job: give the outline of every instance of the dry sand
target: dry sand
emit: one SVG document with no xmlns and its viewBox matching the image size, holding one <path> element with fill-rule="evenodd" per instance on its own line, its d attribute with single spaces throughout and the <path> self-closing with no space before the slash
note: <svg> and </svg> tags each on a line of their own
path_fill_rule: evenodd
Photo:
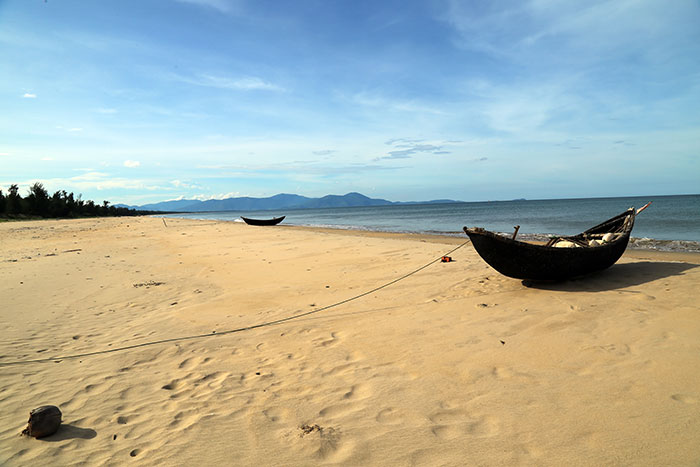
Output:
<svg viewBox="0 0 700 467">
<path fill-rule="evenodd" d="M 463 243 L 465 239 L 315 230 L 289 227 L 252 227 L 236 223 L 168 219 L 122 218 L 0 223 L 0 465 L 457 465 L 698 465 L 700 457 L 700 255 L 629 251 L 613 268 L 589 278 L 540 287 L 527 287 L 488 268 L 469 244 L 450 254 L 455 262 L 434 264 L 396 283 L 351 302 L 281 324 L 221 335 L 212 334 L 312 311 L 368 291 L 418 269 Z M 59 432 L 43 441 L 19 436 L 31 409 L 48 403 L 61 407 L 64 423 Z M 209 336 L 81 357 L 17 365 L 13 362 L 102 351 L 192 334 Z"/>
</svg>

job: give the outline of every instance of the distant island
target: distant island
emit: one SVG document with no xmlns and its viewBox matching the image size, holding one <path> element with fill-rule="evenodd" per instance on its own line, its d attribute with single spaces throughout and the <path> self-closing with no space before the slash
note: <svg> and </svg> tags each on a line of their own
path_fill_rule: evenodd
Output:
<svg viewBox="0 0 700 467">
<path fill-rule="evenodd" d="M 243 197 L 234 197 L 225 199 L 204 201 L 196 200 L 181 200 L 167 201 L 137 206 L 130 206 L 119 204 L 115 206 L 145 211 L 173 212 L 203 212 L 226 211 L 253 211 L 291 209 L 303 209 L 372 206 L 417 204 L 436 204 L 457 203 L 461 201 L 445 199 L 426 201 L 404 202 L 394 202 L 383 199 L 374 199 L 355 192 L 351 192 L 344 195 L 329 195 L 318 198 L 311 198 L 294 194 L 279 194 L 265 198 Z"/>
</svg>

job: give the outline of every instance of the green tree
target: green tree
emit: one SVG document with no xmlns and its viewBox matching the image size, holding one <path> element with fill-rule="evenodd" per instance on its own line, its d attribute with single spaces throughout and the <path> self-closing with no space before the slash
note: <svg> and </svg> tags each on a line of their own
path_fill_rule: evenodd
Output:
<svg viewBox="0 0 700 467">
<path fill-rule="evenodd" d="M 48 192 L 40 182 L 35 182 L 29 189 L 29 194 L 26 199 L 28 206 L 29 214 L 45 217 L 49 216 L 49 199 Z"/>
<path fill-rule="evenodd" d="M 37 182 L 30 187 L 26 198 L 21 198 L 18 185 L 14 184 L 9 187 L 7 194 L 0 190 L 0 216 L 7 217 L 21 217 L 28 214 L 36 216 L 54 218 L 63 217 L 100 216 L 132 216 L 153 214 L 153 211 L 138 211 L 122 207 L 111 206 L 109 201 L 104 201 L 100 205 L 91 200 L 83 200 L 80 193 L 76 198 L 73 193 L 68 193 L 64 190 L 56 191 L 51 197 L 41 183 Z"/>
<path fill-rule="evenodd" d="M 21 203 L 22 199 L 18 192 L 19 190 L 18 185 L 14 184 L 9 187 L 6 204 L 6 213 L 9 215 L 14 215 L 21 214 Z"/>
</svg>

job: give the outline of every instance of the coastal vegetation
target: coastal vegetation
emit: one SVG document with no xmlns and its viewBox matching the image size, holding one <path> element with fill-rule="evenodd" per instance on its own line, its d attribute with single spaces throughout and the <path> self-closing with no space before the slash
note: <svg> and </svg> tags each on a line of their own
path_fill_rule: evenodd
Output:
<svg viewBox="0 0 700 467">
<path fill-rule="evenodd" d="M 127 216 L 150 214 L 152 211 L 140 211 L 123 207 L 111 206 L 109 201 L 103 201 L 100 205 L 91 200 L 83 200 L 81 194 L 75 195 L 64 190 L 58 190 L 51 196 L 42 183 L 37 182 L 30 186 L 26 196 L 22 197 L 17 184 L 12 184 L 5 194 L 0 188 L 0 219 L 65 218 L 88 217 Z"/>
</svg>

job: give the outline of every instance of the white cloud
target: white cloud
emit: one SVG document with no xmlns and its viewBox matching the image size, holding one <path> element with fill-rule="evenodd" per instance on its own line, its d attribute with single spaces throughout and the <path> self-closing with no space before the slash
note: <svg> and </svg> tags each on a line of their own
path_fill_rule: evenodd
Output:
<svg viewBox="0 0 700 467">
<path fill-rule="evenodd" d="M 337 150 L 333 150 L 327 149 L 326 150 L 322 150 L 312 151 L 313 154 L 319 156 L 328 156 L 333 154 L 337 152 Z"/>
<path fill-rule="evenodd" d="M 533 64 L 540 67 L 543 59 L 551 66 L 557 64 L 566 66 L 579 65 L 585 71 L 587 66 L 615 58 L 643 60 L 668 49 L 682 49 L 688 30 L 696 30 L 698 8 L 691 2 L 641 2 L 634 0 L 602 0 L 590 2 L 564 2 L 557 0 L 537 0 L 485 3 L 483 8 L 475 8 L 473 3 L 449 0 L 443 19 L 459 33 L 458 46 L 524 65 Z"/>
<path fill-rule="evenodd" d="M 102 172 L 91 171 L 74 177 L 71 177 L 70 180 L 75 181 L 91 181 L 102 180 L 109 177 L 109 174 Z"/>
<path fill-rule="evenodd" d="M 407 159 L 413 157 L 414 154 L 426 153 L 439 154 L 449 154 L 451 151 L 446 150 L 445 148 L 449 143 L 442 142 L 432 143 L 419 140 L 402 138 L 398 138 L 387 141 L 386 144 L 392 146 L 393 150 L 389 151 L 387 155 L 385 156 L 375 158 L 373 161 L 397 159 Z"/>
<path fill-rule="evenodd" d="M 79 127 L 73 127 L 67 128 L 61 125 L 57 125 L 55 128 L 59 130 L 61 130 L 69 132 L 79 132 L 83 131 L 83 128 Z"/>
<path fill-rule="evenodd" d="M 141 166 L 139 161 L 125 160 L 123 164 L 125 167 L 134 168 Z"/>
<path fill-rule="evenodd" d="M 363 92 L 360 92 L 350 97 L 350 101 L 355 104 L 368 107 L 386 109 L 393 111 L 416 113 L 422 113 L 436 115 L 446 115 L 444 111 L 438 108 L 417 103 L 413 101 L 409 101 L 386 98 L 382 96 Z"/>
<path fill-rule="evenodd" d="M 170 183 L 177 188 L 192 189 L 196 188 L 200 188 L 202 187 L 195 183 L 185 182 L 184 182 L 180 180 L 171 180 Z"/>
<path fill-rule="evenodd" d="M 232 3 L 228 1 L 224 0 L 176 0 L 177 2 L 182 3 L 186 3 L 212 8 L 217 10 L 223 13 L 228 13 L 232 11 L 233 7 Z"/>
<path fill-rule="evenodd" d="M 46 187 L 55 187 L 69 191 L 80 191 L 84 193 L 94 190 L 100 191 L 109 190 L 126 190 L 149 191 L 167 190 L 172 188 L 160 186 L 155 180 L 117 178 L 108 173 L 103 172 L 91 171 L 74 177 L 45 179 L 40 180 Z M 86 199 L 95 199 L 95 195 L 87 195 Z M 32 182 L 26 181 L 25 186 L 30 186 Z"/>
<path fill-rule="evenodd" d="M 33 99 L 37 97 L 37 95 L 32 93 L 26 93 L 21 97 L 25 98 L 29 98 Z"/>
<path fill-rule="evenodd" d="M 548 128 L 553 131 L 557 124 L 565 124 L 588 110 L 588 104 L 571 91 L 575 84 L 562 81 L 528 84 L 523 82 L 517 86 L 494 84 L 481 79 L 466 82 L 462 91 L 469 100 L 472 113 L 492 130 L 525 136 L 540 137 L 535 131 L 543 131 Z"/>
<path fill-rule="evenodd" d="M 224 87 L 233 87 L 237 89 L 246 90 L 265 90 L 280 91 L 283 89 L 276 85 L 266 82 L 259 78 L 255 77 L 248 77 L 230 81 L 223 81 Z"/>
<path fill-rule="evenodd" d="M 189 77 L 176 74 L 175 79 L 180 81 L 199 86 L 246 91 L 260 90 L 281 92 L 286 91 L 282 87 L 266 81 L 258 77 L 242 77 L 236 78 L 206 74 L 201 74 L 195 77 Z"/>
<path fill-rule="evenodd" d="M 202 194 L 193 196 L 192 199 L 196 199 L 201 201 L 226 199 L 240 196 L 240 192 L 230 192 L 226 193 L 222 193 L 213 195 L 204 195 Z"/>
</svg>

